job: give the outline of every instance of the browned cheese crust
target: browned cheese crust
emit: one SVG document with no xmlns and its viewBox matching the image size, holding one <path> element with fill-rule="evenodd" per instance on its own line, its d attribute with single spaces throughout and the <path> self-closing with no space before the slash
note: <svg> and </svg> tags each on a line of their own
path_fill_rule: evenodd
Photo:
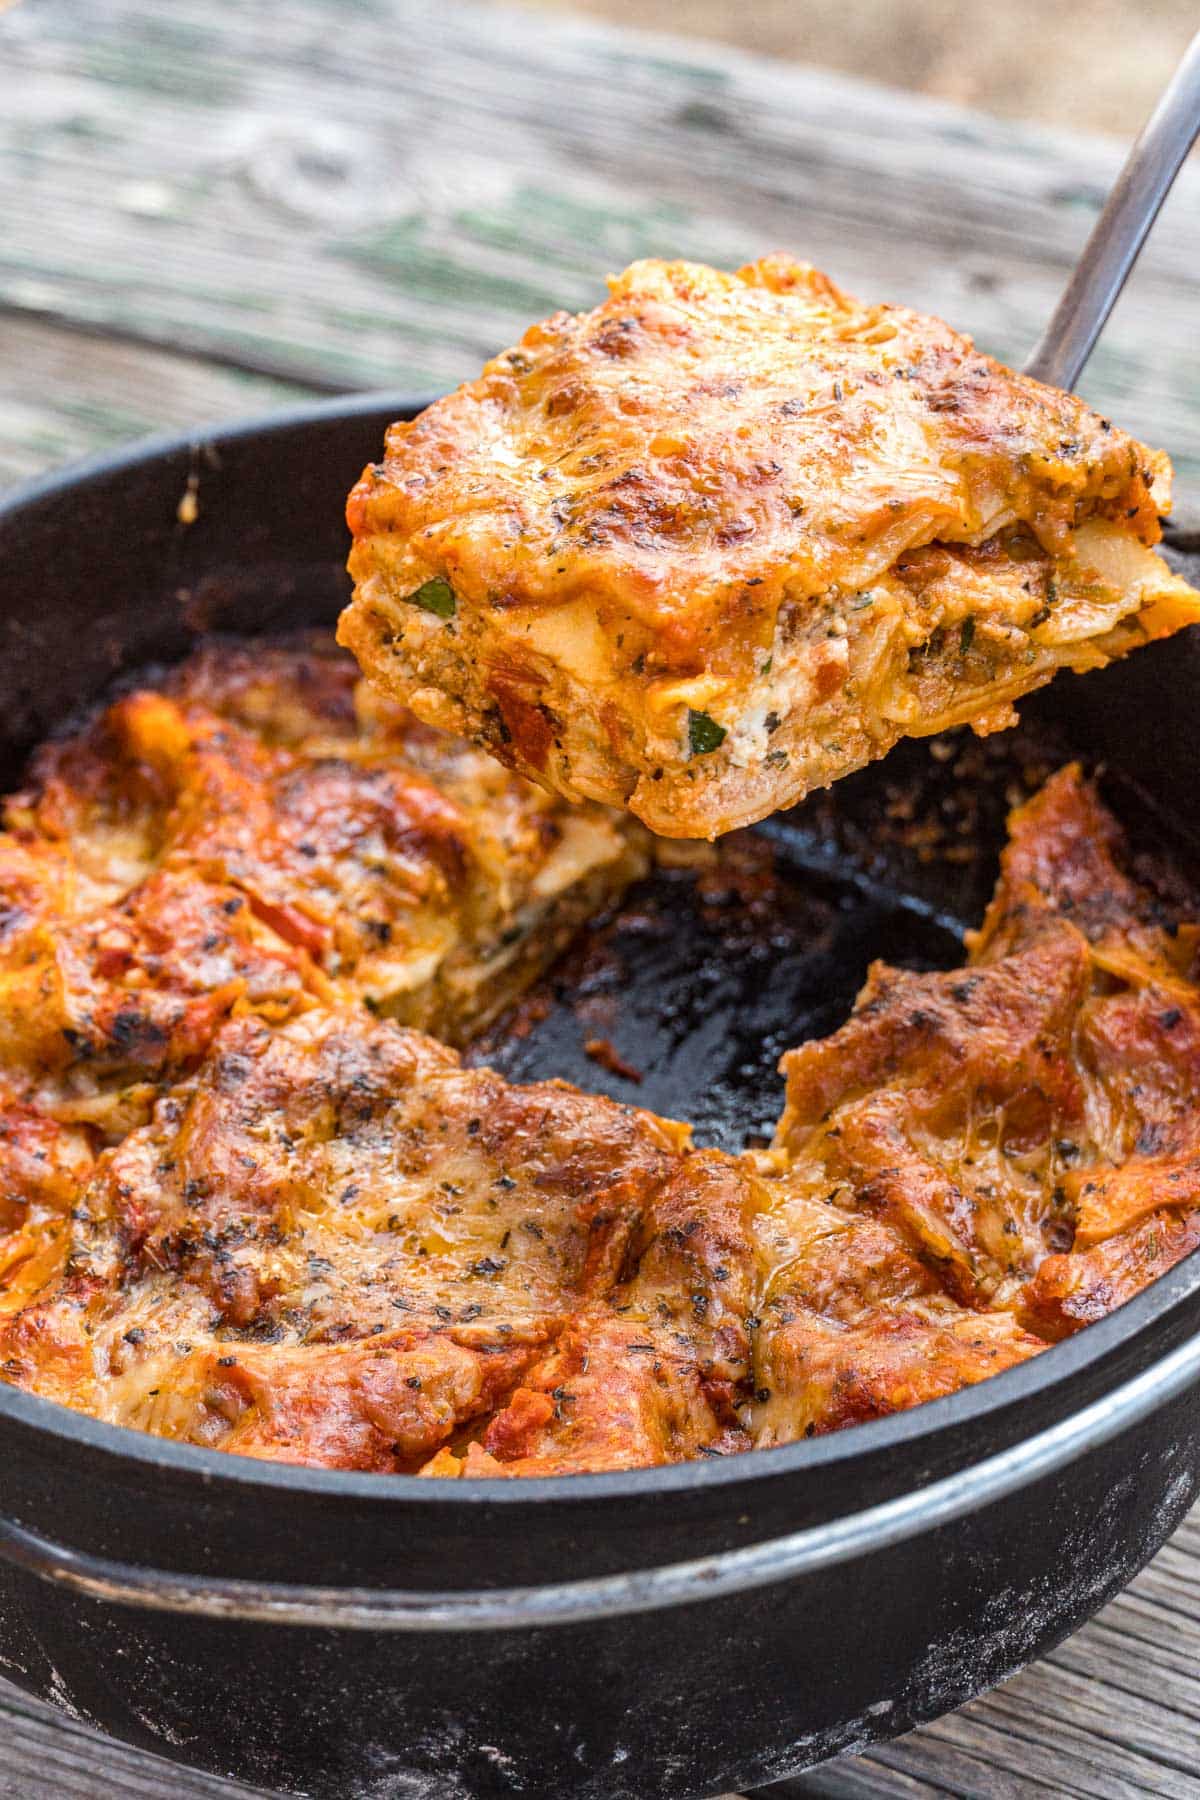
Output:
<svg viewBox="0 0 1200 1800">
<path fill-rule="evenodd" d="M 1075 767 L 1068 767 L 1013 816 L 997 892 L 964 970 L 922 975 L 875 965 L 850 1021 L 828 1040 L 806 1044 L 784 1057 L 789 1092 L 776 1143 L 776 1197 L 758 1223 L 761 1322 L 755 1334 L 755 1441 L 766 1445 L 877 1416 L 983 1378 L 1114 1310 L 1200 1243 L 1200 964 L 1194 900 L 1178 915 L 1130 878 L 1117 825 Z"/>
<path fill-rule="evenodd" d="M 1013 722 L 1012 701 L 1066 667 L 1084 671 L 1200 618 L 1200 598 L 1152 552 L 1169 499 L 1170 465 L 1070 396 L 1007 370 L 939 321 L 899 307 L 858 303 L 812 268 L 778 255 L 729 275 L 695 263 L 639 262 L 611 282 L 610 298 L 587 315 L 553 315 L 459 390 L 389 431 L 383 460 L 365 470 L 348 503 L 355 596 L 340 631 L 373 681 L 432 723 L 463 734 L 550 789 L 628 807 L 661 835 L 712 837 L 783 807 L 885 752 L 899 739 L 970 721 L 981 732 Z"/>
<path fill-rule="evenodd" d="M 6 803 L 0 843 L 0 1064 L 25 1092 L 64 1121 L 86 1121 L 114 1137 L 146 1114 L 157 1089 L 195 1066 L 226 1016 L 246 1010 L 276 1022 L 314 1004 L 350 999 L 458 1041 L 502 1009 L 586 918 L 645 868 L 640 827 L 597 806 L 576 810 L 364 689 L 352 659 L 326 638 L 288 646 L 208 646 L 161 683 L 138 688 L 102 711 L 85 729 L 40 751 L 26 788 Z"/>
<path fill-rule="evenodd" d="M 453 1050 L 357 1010 L 315 1010 L 276 1029 L 249 1017 L 225 1025 L 199 1075 L 159 1103 L 154 1119 L 106 1156 L 73 1211 L 64 1268 L 0 1330 L 0 1364 L 8 1378 L 114 1422 L 255 1457 L 379 1471 L 418 1471 L 433 1456 L 506 1457 L 519 1473 L 675 1461 L 709 1442 L 746 1443 L 732 1408 L 748 1373 L 746 1265 L 720 1270 L 723 1210 L 736 1241 L 746 1182 L 732 1163 L 688 1173 L 687 1129 L 554 1082 L 514 1088 L 488 1070 L 463 1070 Z"/>
<path fill-rule="evenodd" d="M 1014 816 L 995 898 L 963 969 L 922 974 L 876 965 L 851 1017 L 837 1033 L 786 1055 L 787 1103 L 772 1150 L 733 1157 L 692 1147 L 687 1127 L 552 1081 L 516 1087 L 421 1033 L 373 1017 L 349 989 L 295 1006 L 281 1021 L 245 1003 L 214 1019 L 194 1073 L 159 1097 L 151 1119 L 104 1149 L 96 1125 L 50 1116 L 15 1089 L 0 1088 L 0 1377 L 108 1421 L 251 1457 L 433 1477 L 524 1477 L 655 1465 L 764 1447 L 887 1415 L 986 1379 L 1116 1308 L 1200 1243 L 1200 999 L 1196 905 L 1178 889 L 1140 885 L 1114 822 L 1077 768 L 1066 768 Z M 247 689 L 236 702 L 207 696 L 228 720 L 253 712 Z M 273 736 L 307 743 L 308 723 L 284 731 L 272 686 Z"/>
</svg>

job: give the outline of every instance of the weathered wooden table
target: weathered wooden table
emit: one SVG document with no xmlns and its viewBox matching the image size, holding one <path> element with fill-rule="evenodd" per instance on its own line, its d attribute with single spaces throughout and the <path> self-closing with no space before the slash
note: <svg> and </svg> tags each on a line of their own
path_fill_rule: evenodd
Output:
<svg viewBox="0 0 1200 1800">
<path fill-rule="evenodd" d="M 643 254 L 689 254 L 728 264 L 781 245 L 808 256 L 852 288 L 940 311 L 1010 360 L 1030 346 L 1120 159 L 1116 145 L 1024 129 L 810 70 L 442 0 L 287 0 L 216 7 L 211 0 L 33 0 L 6 12 L 0 3 L 0 482 L 157 428 L 190 427 L 319 392 L 383 385 L 428 392 L 461 378 L 538 313 L 593 303 L 605 272 Z M 1141 1579 L 1055 1654 L 962 1711 L 895 1743 L 799 1777 L 779 1794 L 845 1796 L 1200 1795 L 1200 1515 L 1194 1515 Z M 1199 174 L 1186 171 L 1085 380 L 1087 396 L 1176 457 L 1184 512 L 1200 512 Z M 0 1683 L 0 1795 L 24 1799 L 246 1793 L 108 1743 Z"/>
</svg>

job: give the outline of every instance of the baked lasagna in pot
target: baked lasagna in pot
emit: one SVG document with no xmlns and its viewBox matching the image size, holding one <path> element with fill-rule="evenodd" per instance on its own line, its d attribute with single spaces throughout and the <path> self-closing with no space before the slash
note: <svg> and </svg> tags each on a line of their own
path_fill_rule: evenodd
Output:
<svg viewBox="0 0 1200 1800">
<path fill-rule="evenodd" d="M 359 694 L 350 662 L 313 643 L 301 651 L 210 647 L 169 680 L 130 694 L 38 759 L 28 788 L 11 802 L 5 947 L 11 979 L 0 1091 L 0 1377 L 104 1420 L 255 1458 L 438 1478 L 510 1478 L 634 1467 L 735 1454 L 877 1418 L 1003 1371 L 1114 1308 L 1200 1243 L 1198 909 L 1184 890 L 1135 882 L 1118 829 L 1079 769 L 1066 767 L 1014 815 L 995 898 L 960 970 L 920 973 L 877 965 L 842 1029 L 788 1052 L 786 1106 L 772 1147 L 735 1156 L 694 1146 L 688 1125 L 553 1081 L 513 1084 L 403 1020 L 443 1005 L 436 973 L 496 943 L 494 919 L 511 916 L 568 839 L 553 829 L 561 806 L 498 771 L 472 796 L 474 756 Z M 609 815 L 595 813 L 614 846 L 603 885 L 612 894 L 645 852 Z M 377 965 L 374 918 L 398 922 L 386 947 L 418 946 L 420 982 Z M 434 893 L 459 934 L 435 968 L 426 957 L 434 875 L 459 871 Z M 426 821 L 454 802 L 462 861 L 448 864 Z M 179 930 L 156 926 L 142 887 L 182 894 Z M 465 1039 L 491 1004 L 435 1015 Z M 516 856 L 530 819 L 540 820 L 540 857 Z M 340 938 L 333 884 L 355 902 Z M 572 905 L 597 905 L 594 865 Z M 362 776 L 372 803 L 342 804 Z M 502 836 L 490 863 L 472 846 Z"/>
<path fill-rule="evenodd" d="M 1200 618 L 1200 597 L 1153 552 L 1170 495 L 1170 464 L 1072 397 L 1004 368 L 940 322 L 899 307 L 859 303 L 809 266 L 774 256 L 729 275 L 695 263 L 638 262 L 612 282 L 609 298 L 590 314 L 548 318 L 465 386 L 389 432 L 382 460 L 367 468 L 348 501 L 355 597 L 340 630 L 371 679 L 429 722 L 482 744 L 507 765 L 576 801 L 587 797 L 630 809 L 660 835 L 711 838 L 789 805 L 885 752 L 899 739 L 969 722 L 983 733 L 1013 722 L 1013 701 L 1065 668 L 1088 670 Z"/>
</svg>

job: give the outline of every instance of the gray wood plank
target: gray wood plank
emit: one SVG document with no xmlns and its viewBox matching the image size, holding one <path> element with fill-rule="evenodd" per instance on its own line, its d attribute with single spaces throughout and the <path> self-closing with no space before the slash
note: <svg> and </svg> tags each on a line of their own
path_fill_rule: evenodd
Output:
<svg viewBox="0 0 1200 1800">
<path fill-rule="evenodd" d="M 221 9 L 218 31 L 209 0 L 91 0 L 85 30 L 73 0 L 42 0 L 0 14 L 0 214 L 0 305 L 85 323 L 288 379 L 332 385 L 441 385 L 456 380 L 549 307 L 591 304 L 606 270 L 642 253 L 682 253 L 729 263 L 781 244 L 810 256 L 852 287 L 928 307 L 975 331 L 984 346 L 1018 358 L 1034 339 L 1120 159 L 1116 143 L 1019 128 L 932 101 L 721 49 L 618 34 L 601 27 L 429 0 L 390 0 L 333 8 L 324 0 Z M 1200 217 L 1200 171 L 1185 171 L 1084 384 L 1123 423 L 1170 447 L 1185 473 L 1200 474 L 1200 335 L 1194 331 L 1194 249 Z"/>
<path fill-rule="evenodd" d="M 95 335 L 34 317 L 8 316 L 0 326 L 0 488 L 58 464 L 153 432 L 202 426 L 240 414 L 269 410 L 301 399 L 313 389 L 243 372 L 169 351 Z"/>
</svg>

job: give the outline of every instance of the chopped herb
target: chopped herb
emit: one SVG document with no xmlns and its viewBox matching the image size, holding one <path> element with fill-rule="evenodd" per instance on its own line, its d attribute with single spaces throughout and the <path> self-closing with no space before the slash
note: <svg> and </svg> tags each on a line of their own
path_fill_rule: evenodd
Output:
<svg viewBox="0 0 1200 1800">
<path fill-rule="evenodd" d="M 688 738 L 690 754 L 694 756 L 712 753 L 721 745 L 727 735 L 725 728 L 721 726 L 705 712 L 689 709 L 688 718 Z"/>
<path fill-rule="evenodd" d="M 768 655 L 761 667 L 760 672 L 761 677 L 767 676 L 771 671 L 773 664 L 773 655 Z"/>
<path fill-rule="evenodd" d="M 976 616 L 968 614 L 963 620 L 960 629 L 960 649 L 962 654 L 967 654 L 970 650 L 974 640 L 976 628 Z"/>
<path fill-rule="evenodd" d="M 443 619 L 453 618 L 456 610 L 456 598 L 450 585 L 443 577 L 434 577 L 405 597 L 407 601 Z"/>
</svg>

